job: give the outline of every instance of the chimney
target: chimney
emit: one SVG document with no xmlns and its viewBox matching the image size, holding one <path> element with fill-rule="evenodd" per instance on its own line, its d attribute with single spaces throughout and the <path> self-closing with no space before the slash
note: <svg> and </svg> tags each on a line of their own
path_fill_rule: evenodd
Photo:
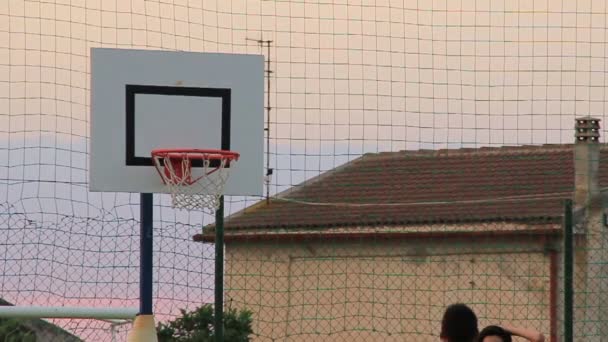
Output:
<svg viewBox="0 0 608 342">
<path fill-rule="evenodd" d="M 576 141 L 574 149 L 575 192 L 574 199 L 574 206 L 577 208 L 585 208 L 590 205 L 592 200 L 597 198 L 600 193 L 598 181 L 599 156 L 600 119 L 588 116 L 576 119 Z"/>
</svg>

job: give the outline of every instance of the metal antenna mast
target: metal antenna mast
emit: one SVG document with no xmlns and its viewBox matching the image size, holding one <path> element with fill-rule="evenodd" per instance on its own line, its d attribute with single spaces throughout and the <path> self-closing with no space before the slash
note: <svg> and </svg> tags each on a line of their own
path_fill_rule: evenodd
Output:
<svg viewBox="0 0 608 342">
<path fill-rule="evenodd" d="M 266 117 L 267 124 L 264 129 L 266 133 L 266 174 L 265 178 L 266 188 L 266 201 L 269 205 L 270 189 L 270 185 L 271 177 L 273 173 L 273 169 L 270 168 L 270 113 L 272 109 L 270 100 L 271 88 L 271 75 L 273 72 L 271 69 L 271 50 L 272 40 L 264 40 L 262 36 L 260 39 L 256 39 L 246 38 L 246 40 L 257 42 L 263 52 L 264 47 L 266 47 L 266 63 L 265 74 L 267 87 L 266 92 L 266 105 L 265 107 L 267 119 Z"/>
</svg>

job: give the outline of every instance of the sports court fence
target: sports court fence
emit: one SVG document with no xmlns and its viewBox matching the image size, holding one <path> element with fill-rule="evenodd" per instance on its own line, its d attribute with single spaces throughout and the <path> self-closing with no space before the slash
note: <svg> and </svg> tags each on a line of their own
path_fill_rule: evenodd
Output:
<svg viewBox="0 0 608 342">
<path fill-rule="evenodd" d="M 608 155 L 603 144 L 606 101 L 607 4 L 603 1 L 363 1 L 336 1 L 36 0 L 0 1 L 0 298 L 15 305 L 138 307 L 139 195 L 88 192 L 90 47 L 265 54 L 271 72 L 266 87 L 268 114 L 264 160 L 270 197 L 226 197 L 225 288 L 226 305 L 253 311 L 253 340 L 324 341 L 436 341 L 443 309 L 453 302 L 465 302 L 475 309 L 482 325 L 507 322 L 540 330 L 554 341 L 599 341 L 608 334 L 607 238 L 602 189 L 608 185 Z M 154 307 L 157 319 L 164 322 L 214 299 L 214 218 L 201 213 L 174 210 L 167 195 L 155 195 Z M 129 326 L 112 327 L 112 322 L 74 319 L 24 322 L 33 332 L 51 328 L 55 340 L 111 341 L 113 332 L 122 340 Z"/>
</svg>

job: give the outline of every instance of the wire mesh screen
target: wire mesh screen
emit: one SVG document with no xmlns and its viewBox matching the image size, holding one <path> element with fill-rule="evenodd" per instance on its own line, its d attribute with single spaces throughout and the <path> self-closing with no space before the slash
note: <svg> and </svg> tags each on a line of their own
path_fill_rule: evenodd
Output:
<svg viewBox="0 0 608 342">
<path fill-rule="evenodd" d="M 266 138 L 264 161 L 269 197 L 226 197 L 225 284 L 226 307 L 252 311 L 252 341 L 330 341 L 437 341 L 444 311 L 451 303 L 464 302 L 476 311 L 480 328 L 493 324 L 527 327 L 555 340 L 600 341 L 608 332 L 605 274 L 608 260 L 601 190 L 606 179 L 602 130 L 597 124 L 604 116 L 606 101 L 606 40 L 607 4 L 603 1 L 333 1 L 54 0 L 44 1 L 8 0 L 0 3 L 0 297 L 18 306 L 137 307 L 139 270 L 139 196 L 120 193 L 88 192 L 90 109 L 90 47 L 264 54 L 267 63 Z M 155 195 L 154 309 L 158 321 L 165 322 L 213 300 L 214 218 L 203 213 L 174 210 L 167 195 Z M 43 340 L 76 338 L 91 341 L 123 339 L 128 328 L 99 320 L 35 321 L 62 328 Z M 564 244 L 564 200 L 574 200 L 572 245 Z"/>
</svg>

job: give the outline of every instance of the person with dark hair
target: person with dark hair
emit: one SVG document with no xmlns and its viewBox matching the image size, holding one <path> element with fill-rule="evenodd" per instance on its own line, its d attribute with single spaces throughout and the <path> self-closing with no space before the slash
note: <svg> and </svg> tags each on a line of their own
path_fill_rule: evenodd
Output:
<svg viewBox="0 0 608 342">
<path fill-rule="evenodd" d="M 542 333 L 529 329 L 516 327 L 504 324 L 500 326 L 495 325 L 486 327 L 480 333 L 478 329 L 478 322 L 477 317 L 471 308 L 466 305 L 461 303 L 449 305 L 444 313 L 441 324 L 441 330 L 440 337 L 442 342 L 512 342 L 512 336 L 522 337 L 526 339 L 530 342 L 544 342 L 545 338 Z"/>
<path fill-rule="evenodd" d="M 545 338 L 542 333 L 529 329 L 514 327 L 506 325 L 500 326 L 491 325 L 485 328 L 480 332 L 476 342 L 512 342 L 512 336 L 515 336 L 524 338 L 531 342 L 544 342 Z"/>
<path fill-rule="evenodd" d="M 474 342 L 479 332 L 477 318 L 473 310 L 464 304 L 460 303 L 449 305 L 444 313 L 441 325 L 441 330 L 440 337 L 442 342 Z"/>
<path fill-rule="evenodd" d="M 477 342 L 512 342 L 512 336 L 506 330 L 499 326 L 492 325 L 482 329 L 478 336 Z"/>
</svg>

